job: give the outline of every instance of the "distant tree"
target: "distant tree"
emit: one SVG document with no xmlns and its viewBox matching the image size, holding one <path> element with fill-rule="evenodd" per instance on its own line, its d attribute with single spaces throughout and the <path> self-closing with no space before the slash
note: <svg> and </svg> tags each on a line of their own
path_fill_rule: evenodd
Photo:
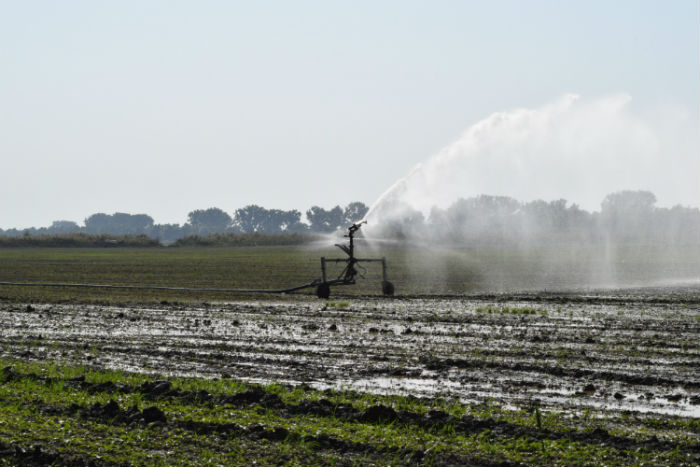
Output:
<svg viewBox="0 0 700 467">
<path fill-rule="evenodd" d="M 291 210 L 267 209 L 257 205 L 248 205 L 235 211 L 233 224 L 243 232 L 248 233 L 276 234 L 285 233 L 298 233 L 306 231 L 306 226 L 300 222 L 301 213 L 296 210 Z"/>
<path fill-rule="evenodd" d="M 147 234 L 153 225 L 153 219 L 149 216 L 145 214 L 138 214 L 134 215 L 130 214 L 117 212 L 112 215 L 101 213 L 94 214 L 85 219 L 85 232 L 92 234 L 134 235 Z"/>
<path fill-rule="evenodd" d="M 314 206 L 306 211 L 306 216 L 310 224 L 310 230 L 314 232 L 325 233 L 330 233 L 342 227 L 344 223 L 344 213 L 340 206 L 336 206 L 330 210 L 327 210 L 318 206 Z"/>
<path fill-rule="evenodd" d="M 670 208 L 656 208 L 654 217 L 655 219 L 654 225 L 655 229 L 654 236 L 657 241 L 667 244 L 690 245 L 700 243 L 700 210 L 697 208 L 693 208 L 677 205 Z"/>
<path fill-rule="evenodd" d="M 205 210 L 197 210 L 193 211 L 188 214 L 188 222 L 197 234 L 204 235 L 215 233 L 223 233 L 232 223 L 232 219 L 227 213 L 220 209 L 213 207 Z"/>
<path fill-rule="evenodd" d="M 250 205 L 237 209 L 234 214 L 234 225 L 238 227 L 242 232 L 247 233 L 261 232 L 265 228 L 269 214 L 267 209 L 257 205 Z"/>
<path fill-rule="evenodd" d="M 93 214 L 84 220 L 86 232 L 90 234 L 101 234 L 110 233 L 109 231 L 111 228 L 111 216 L 104 213 L 97 213 Z"/>
<path fill-rule="evenodd" d="M 599 229 L 596 228 L 597 224 L 595 215 L 585 210 L 581 209 L 578 205 L 574 203 L 568 208 L 566 213 L 567 219 L 566 227 L 571 239 L 578 241 L 590 241 L 594 240 L 600 236 Z"/>
<path fill-rule="evenodd" d="M 532 201 L 522 205 L 521 225 L 526 232 L 536 233 L 545 231 L 549 232 L 557 230 L 562 230 L 568 227 L 569 223 L 569 213 L 567 207 L 567 201 L 563 199 L 548 202 L 541 200 Z"/>
<path fill-rule="evenodd" d="M 305 233 L 309 231 L 309 226 L 301 221 L 301 214 L 299 211 L 295 211 L 296 213 L 296 220 L 287 224 L 284 231 L 286 233 L 294 234 Z"/>
<path fill-rule="evenodd" d="M 270 234 L 277 233 L 297 233 L 304 230 L 300 221 L 301 213 L 297 210 L 284 211 L 284 210 L 273 209 L 268 211 L 268 223 L 262 233 L 266 233 Z"/>
<path fill-rule="evenodd" d="M 601 213 L 605 215 L 616 215 L 620 214 L 624 215 L 646 213 L 652 211 L 657 200 L 655 195 L 651 192 L 642 190 L 636 191 L 626 190 L 607 195 L 601 204 Z"/>
<path fill-rule="evenodd" d="M 398 239 L 417 238 L 424 236 L 426 232 L 425 217 L 421 212 L 406 206 L 400 210 L 401 215 L 388 220 L 379 230 L 380 235 Z"/>
<path fill-rule="evenodd" d="M 453 240 L 458 240 L 469 237 L 484 237 L 491 240 L 514 234 L 515 218 L 522 205 L 516 200 L 508 197 L 500 196 L 482 195 L 466 199 L 460 199 L 447 208 L 443 219 L 445 229 Z"/>
<path fill-rule="evenodd" d="M 369 209 L 368 206 L 361 202 L 352 202 L 346 206 L 343 213 L 344 218 L 343 223 L 348 226 L 359 221 L 363 220 Z"/>
<path fill-rule="evenodd" d="M 653 227 L 653 215 L 657 196 L 648 191 L 633 191 L 627 190 L 610 194 L 605 197 L 601 205 L 601 220 L 605 229 L 614 236 L 618 238 L 640 238 L 648 235 Z"/>
<path fill-rule="evenodd" d="M 12 228 L 4 230 L 3 235 L 10 237 L 17 237 L 21 235 L 21 232 L 16 228 Z"/>
<path fill-rule="evenodd" d="M 134 235 L 147 234 L 154 224 L 154 220 L 149 216 L 145 214 L 135 214 L 135 215 L 117 212 L 112 215 L 112 231 L 111 233 L 121 235 Z"/>
<path fill-rule="evenodd" d="M 76 222 L 64 220 L 58 220 L 53 222 L 49 228 L 47 229 L 47 233 L 52 234 L 66 234 L 80 232 L 82 229 Z"/>
</svg>

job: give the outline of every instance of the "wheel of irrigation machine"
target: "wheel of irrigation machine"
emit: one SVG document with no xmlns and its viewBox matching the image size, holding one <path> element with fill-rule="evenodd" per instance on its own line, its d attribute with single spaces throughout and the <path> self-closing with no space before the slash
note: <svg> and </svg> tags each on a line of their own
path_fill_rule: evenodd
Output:
<svg viewBox="0 0 700 467">
<path fill-rule="evenodd" d="M 382 281 L 382 291 L 383 295 L 388 296 L 393 296 L 395 291 L 393 283 L 392 283 L 388 281 Z"/>
<path fill-rule="evenodd" d="M 325 283 L 321 283 L 323 284 L 318 285 L 316 291 L 317 297 L 320 298 L 324 299 L 328 299 L 330 295 L 330 285 Z"/>
</svg>

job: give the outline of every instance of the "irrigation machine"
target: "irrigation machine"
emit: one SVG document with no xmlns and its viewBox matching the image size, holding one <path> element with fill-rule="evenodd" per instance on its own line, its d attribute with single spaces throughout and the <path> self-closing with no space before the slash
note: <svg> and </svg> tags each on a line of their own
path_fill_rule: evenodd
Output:
<svg viewBox="0 0 700 467">
<path fill-rule="evenodd" d="M 319 298 L 328 298 L 330 295 L 330 287 L 333 285 L 350 285 L 355 284 L 355 278 L 358 274 L 356 266 L 363 262 L 380 262 L 382 266 L 382 281 L 381 285 L 383 295 L 389 296 L 393 296 L 394 292 L 394 286 L 391 282 L 387 280 L 387 267 L 385 258 L 359 258 L 355 257 L 354 235 L 366 221 L 361 221 L 350 226 L 345 237 L 349 239 L 349 244 L 336 244 L 334 245 L 347 254 L 347 258 L 331 258 L 321 257 L 321 267 L 322 277 L 316 288 L 316 293 Z M 339 276 L 333 279 L 328 279 L 327 274 L 327 263 L 343 263 L 344 261 L 345 266 Z"/>
</svg>

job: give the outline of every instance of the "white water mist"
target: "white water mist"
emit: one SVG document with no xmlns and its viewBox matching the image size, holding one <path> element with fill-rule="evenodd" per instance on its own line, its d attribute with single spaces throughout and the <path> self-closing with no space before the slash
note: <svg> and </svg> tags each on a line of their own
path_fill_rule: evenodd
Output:
<svg viewBox="0 0 700 467">
<path fill-rule="evenodd" d="M 685 228 L 693 239 L 668 242 L 638 230 L 632 243 L 614 231 L 600 204 L 608 194 L 622 192 L 644 199 L 646 191 L 655 193 L 660 205 L 698 205 L 699 191 L 698 127 L 681 110 L 647 113 L 634 110 L 627 94 L 588 100 L 570 94 L 536 109 L 518 109 L 495 113 L 469 128 L 459 139 L 438 152 L 390 187 L 370 208 L 364 230 L 371 248 L 386 248 L 409 265 L 406 286 L 425 293 L 459 293 L 477 290 L 503 291 L 529 289 L 543 290 L 656 284 L 661 279 L 694 279 L 700 277 L 698 258 L 700 239 L 694 240 L 700 218 L 698 210 L 657 213 L 656 221 L 646 229 L 662 224 L 671 238 L 680 238 L 671 231 Z M 547 227 L 547 220 L 536 216 L 538 208 L 566 215 L 565 226 Z M 496 203 L 487 209 L 473 199 L 486 194 Z M 460 219 L 460 210 L 470 216 Z M 683 218 L 687 223 L 670 221 Z"/>
<path fill-rule="evenodd" d="M 372 206 L 366 217 L 370 222 L 367 230 L 392 218 L 404 216 L 407 209 L 417 210 L 427 215 L 432 207 L 445 207 L 458 199 L 484 194 L 512 197 L 521 201 L 565 199 L 590 211 L 598 209 L 603 198 L 609 193 L 626 189 L 642 189 L 654 192 L 662 204 L 697 204 L 699 193 L 698 175 L 700 168 L 697 130 L 682 112 L 666 112 L 647 116 L 630 111 L 630 97 L 622 94 L 588 101 L 571 94 L 536 109 L 517 109 L 493 114 L 469 128 L 463 136 L 418 166 L 388 189 Z"/>
</svg>

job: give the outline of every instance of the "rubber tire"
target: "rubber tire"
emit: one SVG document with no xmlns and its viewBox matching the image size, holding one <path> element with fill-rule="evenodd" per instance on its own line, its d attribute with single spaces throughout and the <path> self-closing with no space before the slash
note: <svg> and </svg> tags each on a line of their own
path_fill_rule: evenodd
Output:
<svg viewBox="0 0 700 467">
<path fill-rule="evenodd" d="M 388 296 L 393 296 L 395 291 L 394 284 L 388 281 L 383 281 L 382 284 L 382 291 L 383 295 Z"/>
<path fill-rule="evenodd" d="M 328 299 L 330 296 L 330 286 L 327 284 L 321 284 L 317 286 L 316 293 L 318 298 L 324 299 Z"/>
</svg>

